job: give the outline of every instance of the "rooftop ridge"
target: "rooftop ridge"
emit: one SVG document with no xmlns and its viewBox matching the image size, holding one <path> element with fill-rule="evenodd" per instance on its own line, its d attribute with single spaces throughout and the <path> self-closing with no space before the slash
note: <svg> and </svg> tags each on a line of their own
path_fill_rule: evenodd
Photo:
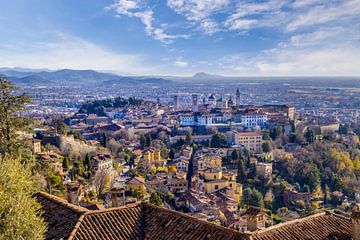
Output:
<svg viewBox="0 0 360 240">
<path fill-rule="evenodd" d="M 43 197 L 61 205 L 77 213 L 82 214 L 86 213 L 87 212 L 91 210 L 86 209 L 86 208 L 69 203 L 64 199 L 60 197 L 46 193 L 47 192 L 38 192 L 37 195 L 39 195 Z"/>
<path fill-rule="evenodd" d="M 306 221 L 310 219 L 325 215 L 330 214 L 337 216 L 339 216 L 327 211 L 323 211 L 309 216 L 297 219 L 290 221 L 289 221 L 282 223 L 277 224 L 261 230 L 253 232 L 252 235 L 255 235 L 264 233 L 272 230 L 275 229 L 283 227 L 289 225 Z M 346 218 L 347 217 L 341 216 L 342 217 Z"/>
<path fill-rule="evenodd" d="M 121 206 L 117 207 L 107 208 L 99 210 L 88 210 L 88 211 L 84 213 L 84 215 L 88 215 L 97 214 L 101 213 L 112 212 L 124 209 L 144 206 L 147 203 L 142 202 L 140 203 L 134 203 Z"/>
<path fill-rule="evenodd" d="M 77 231 L 79 228 L 82 222 L 85 217 L 85 214 L 82 214 L 75 225 L 68 238 L 68 240 L 70 240 L 74 239 L 75 235 L 76 235 Z"/>
<path fill-rule="evenodd" d="M 173 215 L 177 215 L 185 218 L 189 220 L 193 221 L 209 226 L 213 228 L 216 228 L 220 230 L 229 232 L 238 236 L 243 236 L 246 234 L 242 234 L 236 231 L 229 228 L 225 227 L 210 223 L 206 221 L 196 218 L 185 213 L 161 207 L 148 203 L 144 203 L 146 207 L 149 207 L 157 209 L 163 211 L 167 212 Z"/>
<path fill-rule="evenodd" d="M 297 219 L 290 221 L 289 221 L 282 223 L 277 224 L 264 229 L 260 230 L 256 232 L 253 232 L 254 235 L 260 234 L 271 230 L 279 228 L 285 226 L 300 222 L 303 222 L 310 219 L 321 216 L 328 214 L 330 213 L 324 212 L 317 213 L 309 216 Z"/>
</svg>

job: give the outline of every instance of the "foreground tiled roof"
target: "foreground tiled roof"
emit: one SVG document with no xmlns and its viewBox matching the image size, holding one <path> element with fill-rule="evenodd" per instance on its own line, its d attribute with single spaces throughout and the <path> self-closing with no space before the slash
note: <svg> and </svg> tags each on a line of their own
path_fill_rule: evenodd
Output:
<svg viewBox="0 0 360 240">
<path fill-rule="evenodd" d="M 60 239 L 62 238 L 67 239 L 70 235 L 75 226 L 79 219 L 87 210 L 87 209 L 67 203 L 66 201 L 61 198 L 51 195 L 44 193 L 38 193 L 36 195 L 38 202 L 42 205 L 43 215 L 45 221 L 48 225 L 48 230 L 45 235 L 46 239 Z"/>
<path fill-rule="evenodd" d="M 222 227 L 202 221 L 182 213 L 145 203 L 130 205 L 123 207 L 94 211 L 68 204 L 65 200 L 45 193 L 36 194 L 43 208 L 45 219 L 49 226 L 46 239 L 92 240 L 98 240 L 107 239 L 111 240 L 146 239 L 162 240 L 169 239 L 175 240 L 186 239 L 196 240 L 209 239 L 225 239 L 230 240 L 241 239 L 245 239 L 244 235 L 230 229 Z"/>
<path fill-rule="evenodd" d="M 312 215 L 308 217 L 287 222 L 270 227 L 260 231 L 255 234 L 251 239 L 258 240 L 276 240 L 280 239 L 285 240 L 310 240 L 308 239 L 317 240 L 347 240 L 352 239 L 352 234 L 351 223 L 350 219 L 346 218 L 342 216 L 326 212 L 323 212 L 318 214 Z"/>
</svg>

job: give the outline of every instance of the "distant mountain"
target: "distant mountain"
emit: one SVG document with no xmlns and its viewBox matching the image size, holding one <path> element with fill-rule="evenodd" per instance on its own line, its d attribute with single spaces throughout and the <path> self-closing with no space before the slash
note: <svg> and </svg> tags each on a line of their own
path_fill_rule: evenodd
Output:
<svg viewBox="0 0 360 240">
<path fill-rule="evenodd" d="M 103 82 L 104 85 L 119 85 L 119 84 L 123 85 L 142 84 L 168 84 L 173 82 L 170 80 L 165 79 L 161 78 L 157 78 L 149 77 L 150 78 L 144 77 L 140 77 L 142 78 L 136 77 L 120 77 L 120 78 Z"/>
<path fill-rule="evenodd" d="M 218 75 L 209 74 L 204 72 L 200 72 L 195 74 L 194 73 L 193 78 L 203 78 L 201 79 L 206 78 L 220 78 L 224 76 Z"/>
<path fill-rule="evenodd" d="M 52 83 L 52 82 L 48 80 L 37 75 L 30 75 L 20 78 L 14 78 L 13 76 L 12 80 L 14 83 L 25 84 L 47 84 Z"/>
<path fill-rule="evenodd" d="M 55 71 L 46 71 L 34 72 L 26 70 L 26 71 L 4 68 L 0 68 L 0 74 L 7 76 L 9 80 L 17 84 L 48 84 L 55 83 L 62 84 L 66 83 L 67 84 L 71 83 L 78 84 L 88 84 L 90 83 L 95 84 L 99 83 L 104 84 L 121 84 L 125 85 L 136 84 L 163 84 L 173 82 L 170 80 L 166 80 L 162 78 L 154 77 L 143 77 L 123 76 L 119 76 L 115 74 L 98 72 L 93 70 L 76 70 L 66 69 Z"/>
</svg>

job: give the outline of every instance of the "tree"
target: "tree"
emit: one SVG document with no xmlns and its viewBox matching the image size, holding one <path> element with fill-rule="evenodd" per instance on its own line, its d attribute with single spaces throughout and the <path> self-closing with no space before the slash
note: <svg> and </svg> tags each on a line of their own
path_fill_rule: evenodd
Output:
<svg viewBox="0 0 360 240">
<path fill-rule="evenodd" d="M 278 127 L 270 129 L 270 136 L 272 140 L 276 140 L 280 135 L 282 131 L 280 127 Z"/>
<path fill-rule="evenodd" d="M 250 205 L 251 197 L 252 193 L 252 189 L 248 187 L 244 189 L 242 199 L 242 204 L 245 205 Z"/>
<path fill-rule="evenodd" d="M 161 198 L 159 193 L 155 192 L 154 191 L 151 195 L 149 200 L 151 204 L 153 204 L 159 206 L 163 206 L 163 202 Z"/>
<path fill-rule="evenodd" d="M 314 134 L 313 130 L 309 129 L 308 128 L 304 135 L 305 138 L 307 142 L 311 144 L 312 143 L 314 142 Z"/>
<path fill-rule="evenodd" d="M 191 145 L 192 141 L 192 137 L 190 132 L 188 130 L 185 134 L 186 136 L 185 141 L 187 145 Z"/>
<path fill-rule="evenodd" d="M 262 144 L 262 148 L 263 152 L 267 153 L 271 152 L 272 148 L 271 150 L 271 145 L 269 141 L 266 141 Z"/>
<path fill-rule="evenodd" d="M 105 148 L 107 147 L 107 138 L 105 134 L 102 134 L 102 136 L 100 140 L 100 145 Z"/>
<path fill-rule="evenodd" d="M 64 157 L 62 164 L 62 168 L 65 170 L 68 170 L 69 168 L 69 162 L 67 157 Z"/>
<path fill-rule="evenodd" d="M 233 161 L 235 161 L 239 159 L 239 155 L 237 150 L 235 149 L 234 149 L 231 154 L 231 157 Z"/>
<path fill-rule="evenodd" d="M 253 188 L 251 196 L 250 204 L 251 206 L 255 206 L 263 208 L 264 206 L 263 196 L 261 192 L 254 188 Z"/>
<path fill-rule="evenodd" d="M 152 143 L 152 139 L 150 134 L 148 134 L 145 136 L 146 142 L 146 147 L 150 147 Z"/>
<path fill-rule="evenodd" d="M 44 239 L 44 234 L 46 230 L 46 225 L 38 213 L 41 209 L 41 205 L 37 201 L 33 194 L 37 191 L 35 182 L 33 181 L 31 169 L 17 160 L 7 157 L 1 159 L 0 178 L 0 239 Z"/>
<path fill-rule="evenodd" d="M 85 155 L 85 156 L 83 164 L 86 171 L 88 171 L 92 170 L 92 166 L 91 159 L 88 153 Z"/>
<path fill-rule="evenodd" d="M 270 135 L 270 131 L 267 129 L 266 129 L 263 134 L 262 139 L 265 141 L 270 141 L 271 139 Z"/>
<path fill-rule="evenodd" d="M 350 130 L 350 126 L 347 124 L 342 124 L 339 126 L 338 133 L 341 134 L 347 135 Z"/>
<path fill-rule="evenodd" d="M 140 137 L 140 141 L 139 139 L 140 143 L 141 149 L 145 149 L 147 146 L 146 147 L 147 143 L 146 145 L 146 139 L 144 135 L 141 135 Z"/>
<path fill-rule="evenodd" d="M 110 180 L 109 176 L 106 171 L 102 170 L 101 171 L 97 171 L 94 178 L 95 186 L 95 188 L 97 196 L 98 202 L 100 199 L 100 197 L 103 192 L 107 186 L 109 184 Z"/>
<path fill-rule="evenodd" d="M 237 171 L 237 182 L 238 182 L 242 184 L 245 182 L 246 178 L 246 174 L 243 160 L 238 160 Z"/>
<path fill-rule="evenodd" d="M 215 148 L 225 147 L 227 143 L 226 141 L 226 137 L 225 135 L 220 133 L 217 133 L 213 135 L 211 139 L 210 146 L 210 147 Z"/>
<path fill-rule="evenodd" d="M 55 127 L 58 134 L 62 135 L 66 135 L 68 131 L 69 128 L 68 127 L 65 123 L 61 121 L 57 121 Z"/>
<path fill-rule="evenodd" d="M 25 129 L 28 125 L 28 120 L 21 117 L 19 112 L 25 108 L 25 104 L 30 103 L 30 98 L 25 94 L 17 95 L 12 93 L 18 89 L 9 82 L 5 80 L 5 78 L 0 76 L 0 155 L 4 156 L 7 155 L 17 156 L 21 154 L 22 145 L 20 141 L 17 132 Z"/>
</svg>

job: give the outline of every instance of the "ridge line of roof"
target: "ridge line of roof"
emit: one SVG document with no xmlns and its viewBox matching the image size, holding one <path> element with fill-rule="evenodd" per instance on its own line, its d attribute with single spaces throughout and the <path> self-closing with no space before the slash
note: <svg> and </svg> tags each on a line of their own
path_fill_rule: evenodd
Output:
<svg viewBox="0 0 360 240">
<path fill-rule="evenodd" d="M 47 199 L 55 202 L 73 211 L 82 215 L 83 214 L 90 211 L 91 210 L 86 209 L 86 208 L 69 203 L 64 199 L 54 195 L 49 194 L 45 192 L 38 192 L 37 194 L 41 196 L 46 198 Z"/>
<path fill-rule="evenodd" d="M 282 223 L 277 224 L 261 230 L 253 232 L 252 235 L 255 235 L 264 233 L 270 231 L 274 229 L 281 228 L 281 227 L 297 223 L 306 221 L 307 220 L 321 216 L 329 214 L 334 215 L 336 215 L 327 211 L 323 211 L 306 217 L 300 218 L 290 221 L 289 221 Z"/>
<path fill-rule="evenodd" d="M 85 217 L 85 214 L 82 214 L 76 223 L 67 240 L 73 240 L 82 222 Z"/>
<path fill-rule="evenodd" d="M 171 214 L 178 215 L 185 218 L 211 227 L 216 228 L 220 230 L 226 231 L 230 233 L 235 234 L 239 236 L 244 236 L 247 234 L 242 234 L 229 228 L 213 224 L 200 219 L 198 219 L 190 215 L 186 214 L 182 212 L 176 211 L 174 210 L 161 207 L 149 203 L 145 203 L 146 206 L 151 208 L 161 210 L 167 212 Z"/>
</svg>

